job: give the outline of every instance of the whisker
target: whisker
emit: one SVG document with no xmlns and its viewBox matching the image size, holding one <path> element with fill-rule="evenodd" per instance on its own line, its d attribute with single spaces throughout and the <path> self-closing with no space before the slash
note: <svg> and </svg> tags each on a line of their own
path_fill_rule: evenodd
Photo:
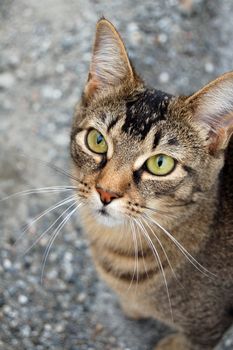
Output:
<svg viewBox="0 0 233 350">
<path fill-rule="evenodd" d="M 183 254 L 188 260 L 197 270 L 205 275 L 210 278 L 214 277 L 212 276 L 216 277 L 216 275 L 215 274 L 211 272 L 199 263 L 186 249 L 182 246 L 180 242 L 175 239 L 175 237 L 170 234 L 165 228 L 152 218 L 151 217 L 147 215 L 147 218 L 164 232 L 174 243 L 180 250 Z"/>
<path fill-rule="evenodd" d="M 55 226 L 55 225 L 66 212 L 70 210 L 70 209 L 73 205 L 73 204 L 70 206 L 64 211 L 59 216 L 46 230 L 42 232 L 36 240 L 32 243 L 30 247 L 26 249 L 27 250 L 23 253 L 23 257 L 24 256 L 29 253 L 32 248 L 45 236 L 47 232 L 49 232 L 50 229 Z M 71 199 L 64 204 L 66 204 L 72 201 L 73 201 L 74 203 L 75 199 Z"/>
<path fill-rule="evenodd" d="M 191 200 L 189 201 L 184 201 L 184 203 L 180 204 L 175 204 L 169 205 L 166 207 L 170 208 L 181 207 L 186 207 L 191 205 L 195 205 L 196 203 L 195 201 Z"/>
<path fill-rule="evenodd" d="M 69 207 L 70 210 L 74 205 L 76 207 L 69 213 L 66 216 L 58 226 L 54 232 L 50 239 L 47 247 L 44 254 L 43 259 L 41 274 L 41 278 L 40 279 L 42 285 L 43 281 L 43 277 L 46 263 L 49 253 L 54 242 L 61 230 L 73 214 L 81 205 L 82 204 L 78 204 L 78 206 L 76 206 L 76 202 Z"/>
<path fill-rule="evenodd" d="M 48 167 L 69 178 L 74 180 L 75 181 L 80 182 L 80 180 L 76 177 L 63 169 L 55 165 L 50 162 L 42 160 L 38 158 L 26 155 L 23 154 L 23 153 L 19 154 L 23 157 L 29 158 L 33 160 L 35 160 Z"/>
<path fill-rule="evenodd" d="M 146 224 L 150 231 L 153 235 L 161 248 L 166 258 L 170 268 L 175 278 L 179 284 L 180 284 L 182 288 L 184 288 L 180 281 L 178 279 L 174 270 L 172 266 L 169 258 L 166 252 L 164 247 L 159 238 L 153 230 L 149 224 L 145 219 L 144 216 L 142 219 L 145 224 Z"/>
<path fill-rule="evenodd" d="M 142 231 L 141 231 L 146 239 L 152 250 L 153 254 L 155 257 L 159 265 L 160 270 L 163 278 L 166 291 L 169 304 L 170 308 L 171 318 L 173 322 L 173 314 L 171 302 L 170 295 L 169 291 L 166 277 L 161 260 L 159 254 L 156 249 L 144 226 L 140 219 L 134 219 L 137 224 L 138 224 Z"/>
<path fill-rule="evenodd" d="M 139 264 L 138 251 L 138 247 L 137 236 L 136 231 L 135 229 L 135 234 L 136 250 L 137 254 L 136 255 L 136 265 L 137 263 L 136 267 L 137 266 L 136 270 L 137 274 L 137 278 L 136 289 L 138 285 L 139 275 Z"/>
<path fill-rule="evenodd" d="M 138 235 L 140 243 L 141 250 L 142 254 L 144 269 L 146 273 L 148 280 L 149 278 L 149 277 L 145 262 L 144 254 L 143 249 L 142 241 L 140 232 L 139 230 L 139 235 Z M 138 228 L 138 226 L 135 227 Z"/>
<path fill-rule="evenodd" d="M 137 268 L 136 256 L 137 254 L 136 248 L 135 237 L 135 229 L 133 225 L 133 222 L 130 217 L 129 220 L 129 221 L 131 229 L 132 237 L 133 237 L 134 249 L 135 254 L 134 259 L 134 269 L 130 284 L 129 283 L 128 291 L 129 291 L 132 285 L 135 275 Z"/>
<path fill-rule="evenodd" d="M 19 241 L 32 225 L 38 221 L 43 217 L 54 210 L 68 203 L 73 200 L 74 200 L 75 196 L 73 195 L 71 196 L 70 196 L 65 199 L 64 199 L 53 205 L 44 211 L 42 212 L 37 216 L 28 224 L 26 226 L 17 238 L 14 244 L 15 245 Z"/>
<path fill-rule="evenodd" d="M 174 218 L 177 218 L 177 216 L 167 211 L 160 210 L 155 208 L 153 208 L 146 206 L 142 206 L 142 208 L 146 209 L 159 214 L 164 214 L 170 216 Z"/>
<path fill-rule="evenodd" d="M 74 186 L 53 186 L 49 187 L 46 187 L 30 189 L 14 193 L 5 197 L 1 199 L 0 198 L 0 202 L 16 197 L 20 196 L 24 196 L 32 194 L 36 194 L 51 193 L 56 192 L 54 193 L 60 192 L 64 192 L 68 191 L 73 190 L 77 187 Z"/>
</svg>

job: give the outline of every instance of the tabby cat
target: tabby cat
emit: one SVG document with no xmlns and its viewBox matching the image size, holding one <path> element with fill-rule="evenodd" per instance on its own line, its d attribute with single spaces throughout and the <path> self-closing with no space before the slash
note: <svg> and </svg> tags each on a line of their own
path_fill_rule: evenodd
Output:
<svg viewBox="0 0 233 350">
<path fill-rule="evenodd" d="M 191 96 L 174 96 L 146 86 L 131 64 L 121 37 L 112 24 L 104 18 L 97 23 L 96 34 L 88 79 L 81 100 L 76 107 L 71 136 L 71 153 L 78 200 L 84 204 L 80 209 L 83 223 L 88 235 L 95 265 L 100 275 L 119 297 L 122 308 L 126 315 L 135 319 L 153 317 L 172 326 L 175 331 L 157 344 L 155 350 L 203 350 L 212 349 L 233 320 L 233 191 L 233 167 L 232 154 L 233 144 L 231 137 L 233 130 L 233 72 L 222 75 Z"/>
</svg>

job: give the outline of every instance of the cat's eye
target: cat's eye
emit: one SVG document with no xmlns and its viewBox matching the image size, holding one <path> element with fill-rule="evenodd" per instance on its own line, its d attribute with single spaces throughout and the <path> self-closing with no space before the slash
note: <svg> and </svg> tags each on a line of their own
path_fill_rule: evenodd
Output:
<svg viewBox="0 0 233 350">
<path fill-rule="evenodd" d="M 88 132 L 86 140 L 88 146 L 90 150 L 96 153 L 103 154 L 107 152 L 108 147 L 106 141 L 104 137 L 100 132 L 95 129 L 93 129 Z"/>
<path fill-rule="evenodd" d="M 151 157 L 146 161 L 146 166 L 150 173 L 151 173 L 154 175 L 162 176 L 167 175 L 172 172 L 175 166 L 175 160 L 171 157 L 167 155 L 162 154 L 158 154 Z"/>
</svg>

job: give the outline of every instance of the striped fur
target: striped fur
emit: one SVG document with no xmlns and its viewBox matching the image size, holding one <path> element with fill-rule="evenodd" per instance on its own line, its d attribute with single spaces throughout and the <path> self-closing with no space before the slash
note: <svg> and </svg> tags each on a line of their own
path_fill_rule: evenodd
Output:
<svg viewBox="0 0 233 350">
<path fill-rule="evenodd" d="M 85 205 L 80 208 L 81 217 L 90 242 L 90 246 L 96 267 L 100 275 L 119 297 L 122 309 L 129 316 L 135 318 L 154 317 L 171 325 L 176 333 L 159 343 L 155 350 L 211 350 L 232 321 L 233 257 L 233 223 L 232 219 L 233 205 L 233 142 L 231 138 L 233 130 L 233 72 L 225 74 L 189 97 L 175 97 L 155 89 L 148 88 L 135 72 L 119 34 L 110 22 L 102 18 L 98 23 L 89 75 L 81 101 L 76 107 L 71 136 L 71 154 L 78 197 Z M 159 154 L 165 154 L 175 159 L 175 169 L 165 176 L 154 176 L 146 169 L 147 158 Z M 90 129 L 97 129 L 103 136 L 108 146 L 106 154 L 95 154 L 87 146 L 87 135 Z M 114 200 L 104 204 L 97 189 L 114 195 Z"/>
</svg>

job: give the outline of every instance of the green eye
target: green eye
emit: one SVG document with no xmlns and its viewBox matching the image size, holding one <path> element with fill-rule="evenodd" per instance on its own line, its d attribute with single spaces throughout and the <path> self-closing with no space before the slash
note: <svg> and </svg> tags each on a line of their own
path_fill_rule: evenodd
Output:
<svg viewBox="0 0 233 350">
<path fill-rule="evenodd" d="M 147 169 L 153 174 L 156 175 L 161 176 L 169 174 L 174 169 L 175 165 L 175 160 L 171 157 L 163 154 L 159 154 L 149 158 L 146 162 Z"/>
<path fill-rule="evenodd" d="M 101 133 L 94 129 L 91 129 L 87 135 L 87 144 L 90 150 L 96 153 L 98 153 L 102 154 L 107 152 L 108 147 L 106 142 L 105 139 Z"/>
</svg>

